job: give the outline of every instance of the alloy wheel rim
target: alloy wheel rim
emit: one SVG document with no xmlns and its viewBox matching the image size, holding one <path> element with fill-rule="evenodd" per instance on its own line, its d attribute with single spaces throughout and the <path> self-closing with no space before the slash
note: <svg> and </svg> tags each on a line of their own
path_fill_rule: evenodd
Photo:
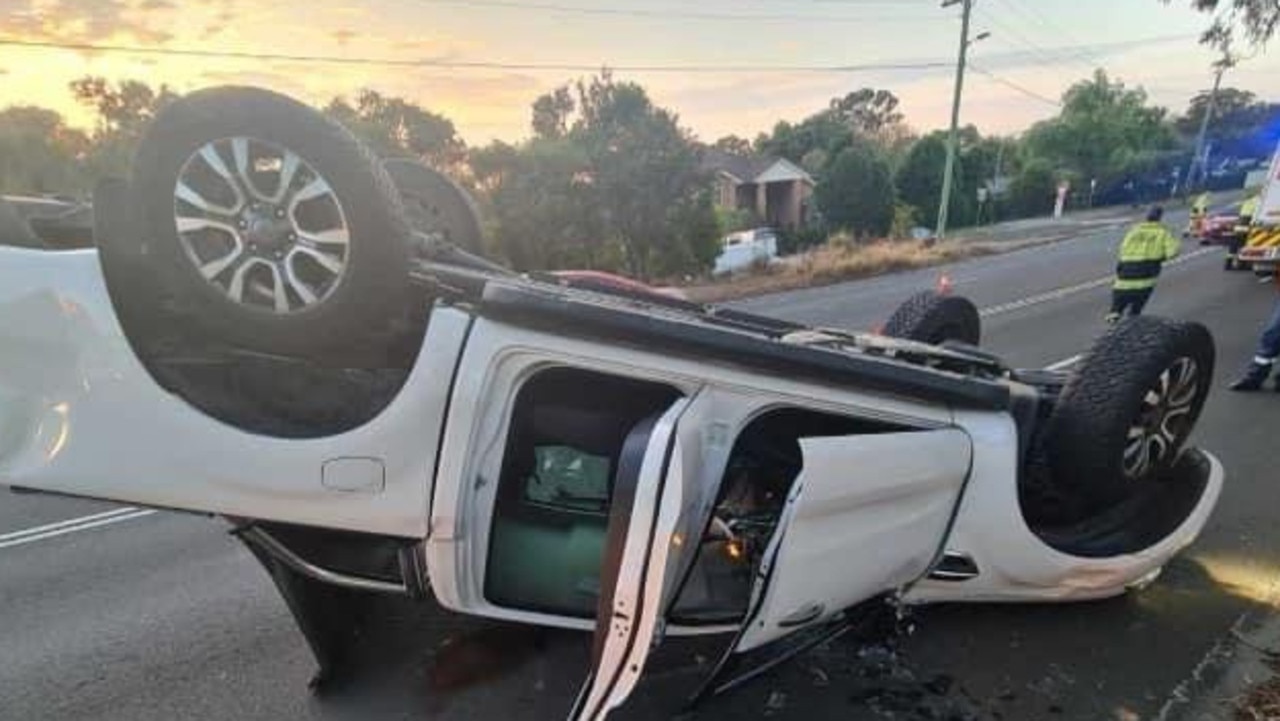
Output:
<svg viewBox="0 0 1280 721">
<path fill-rule="evenodd" d="M 344 208 L 328 180 L 292 150 L 255 138 L 236 136 L 207 142 L 189 156 L 179 171 L 174 190 L 174 223 L 183 250 L 200 277 L 235 304 L 276 315 L 287 315 L 306 311 L 326 301 L 346 278 L 350 255 L 350 232 Z"/>
<path fill-rule="evenodd" d="M 1175 360 L 1160 374 L 1155 383 L 1144 395 L 1140 411 L 1128 430 L 1122 465 L 1124 475 L 1131 480 L 1137 480 L 1146 476 L 1152 469 L 1157 468 L 1171 460 L 1190 429 L 1192 409 L 1200 387 L 1199 367 L 1193 359 L 1181 356 Z"/>
</svg>

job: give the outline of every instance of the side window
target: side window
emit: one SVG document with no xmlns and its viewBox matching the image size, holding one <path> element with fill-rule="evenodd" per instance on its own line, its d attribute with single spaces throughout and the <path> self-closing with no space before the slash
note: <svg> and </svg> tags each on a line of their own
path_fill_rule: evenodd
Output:
<svg viewBox="0 0 1280 721">
<path fill-rule="evenodd" d="M 594 617 L 600 590 L 600 578 L 614 480 L 626 436 L 643 420 L 663 412 L 681 396 L 676 389 L 663 385 L 569 368 L 545 369 L 527 381 L 518 393 L 506 440 L 487 557 L 484 593 L 487 600 L 499 606 L 566 615 Z"/>
</svg>

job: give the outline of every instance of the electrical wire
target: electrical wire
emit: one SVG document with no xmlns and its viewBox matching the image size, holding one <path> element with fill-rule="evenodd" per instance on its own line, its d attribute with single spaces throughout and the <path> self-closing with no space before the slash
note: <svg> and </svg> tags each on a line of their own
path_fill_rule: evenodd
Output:
<svg viewBox="0 0 1280 721">
<path fill-rule="evenodd" d="M 439 59 L 405 59 L 326 55 L 269 53 L 111 44 L 5 39 L 0 39 L 0 47 L 8 47 L 199 58 L 400 67 L 542 71 L 594 72 L 605 68 L 622 72 L 677 73 L 843 73 L 951 68 L 954 64 L 949 61 L 935 60 L 839 65 L 625 65 L 568 63 L 530 63 L 483 61 L 459 61 Z"/>
<path fill-rule="evenodd" d="M 1070 45 L 1079 47 L 1071 52 L 1072 56 L 1079 59 L 1082 65 L 1088 66 L 1091 70 L 1103 64 L 1101 57 L 1087 50 L 1086 46 L 1082 46 L 1077 38 L 1055 23 L 1042 13 L 1016 0 L 995 0 L 1002 5 L 1012 14 L 1028 18 L 1036 25 L 1042 28 L 1052 35 L 1062 37 Z"/>
<path fill-rule="evenodd" d="M 970 68 L 974 71 L 982 75 L 999 84 L 1014 90 L 1026 96 L 1056 107 L 1063 107 L 1061 102 L 1039 93 L 1017 83 L 1009 80 L 978 66 L 970 64 Z"/>
<path fill-rule="evenodd" d="M 1046 67 L 1053 67 L 1061 65 L 1065 62 L 1070 63 L 1080 62 L 1062 54 L 1055 55 L 1031 40 L 1021 32 L 993 14 L 980 11 L 979 15 L 985 23 L 992 25 L 995 29 L 994 38 L 1008 40 L 1011 45 L 1015 44 L 1022 47 L 1029 55 L 1028 59 L 1034 63 Z"/>
<path fill-rule="evenodd" d="M 603 16 L 726 21 L 756 21 L 767 22 L 790 21 L 810 21 L 828 23 L 858 23 L 891 21 L 910 22 L 940 22 L 946 19 L 941 17 L 918 15 L 860 16 L 819 14 L 775 13 L 722 13 L 697 11 L 596 7 L 537 2 L 533 3 L 511 0 L 418 0 L 423 4 L 478 8 L 499 8 L 515 10 Z M 891 4 L 894 7 L 907 7 L 902 4 Z M 874 5 L 884 5 L 882 1 Z M 858 3 L 865 6 L 870 3 Z"/>
</svg>

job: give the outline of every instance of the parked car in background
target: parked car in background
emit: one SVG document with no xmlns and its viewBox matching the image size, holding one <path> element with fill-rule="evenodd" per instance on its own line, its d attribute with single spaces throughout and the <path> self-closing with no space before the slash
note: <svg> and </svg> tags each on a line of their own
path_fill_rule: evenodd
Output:
<svg viewBox="0 0 1280 721">
<path fill-rule="evenodd" d="M 1240 220 L 1239 211 L 1239 203 L 1232 207 L 1208 214 L 1203 220 L 1194 236 L 1199 240 L 1201 245 L 1230 245 L 1236 233 L 1235 229 Z"/>
<path fill-rule="evenodd" d="M 766 227 L 732 233 L 724 238 L 720 255 L 716 258 L 713 273 L 717 275 L 741 271 L 760 263 L 767 263 L 778 256 L 776 229 Z"/>
</svg>

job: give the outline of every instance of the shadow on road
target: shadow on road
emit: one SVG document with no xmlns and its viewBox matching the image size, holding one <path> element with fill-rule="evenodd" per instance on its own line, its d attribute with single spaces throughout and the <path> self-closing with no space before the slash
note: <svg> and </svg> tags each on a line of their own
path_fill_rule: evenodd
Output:
<svg viewBox="0 0 1280 721">
<path fill-rule="evenodd" d="M 1200 562 L 1183 558 L 1172 564 L 1156 584 L 1139 593 L 1108 601 L 1067 605 L 949 605 L 916 610 L 905 634 L 883 633 L 831 642 L 738 690 L 689 710 L 685 705 L 729 640 L 725 637 L 668 640 L 656 652 L 649 671 L 617 719 L 858 718 L 915 721 L 965 721 L 1015 719 L 1153 719 L 1180 683 L 1189 694 L 1221 674 L 1211 651 L 1232 619 L 1269 612 L 1269 605 L 1214 578 Z M 359 674 L 315 699 L 316 717 L 331 719 L 411 718 L 443 721 L 505 718 L 560 719 L 568 713 L 588 668 L 590 635 L 480 621 L 453 616 L 432 605 L 380 601 L 379 623 L 361 639 Z"/>
</svg>

